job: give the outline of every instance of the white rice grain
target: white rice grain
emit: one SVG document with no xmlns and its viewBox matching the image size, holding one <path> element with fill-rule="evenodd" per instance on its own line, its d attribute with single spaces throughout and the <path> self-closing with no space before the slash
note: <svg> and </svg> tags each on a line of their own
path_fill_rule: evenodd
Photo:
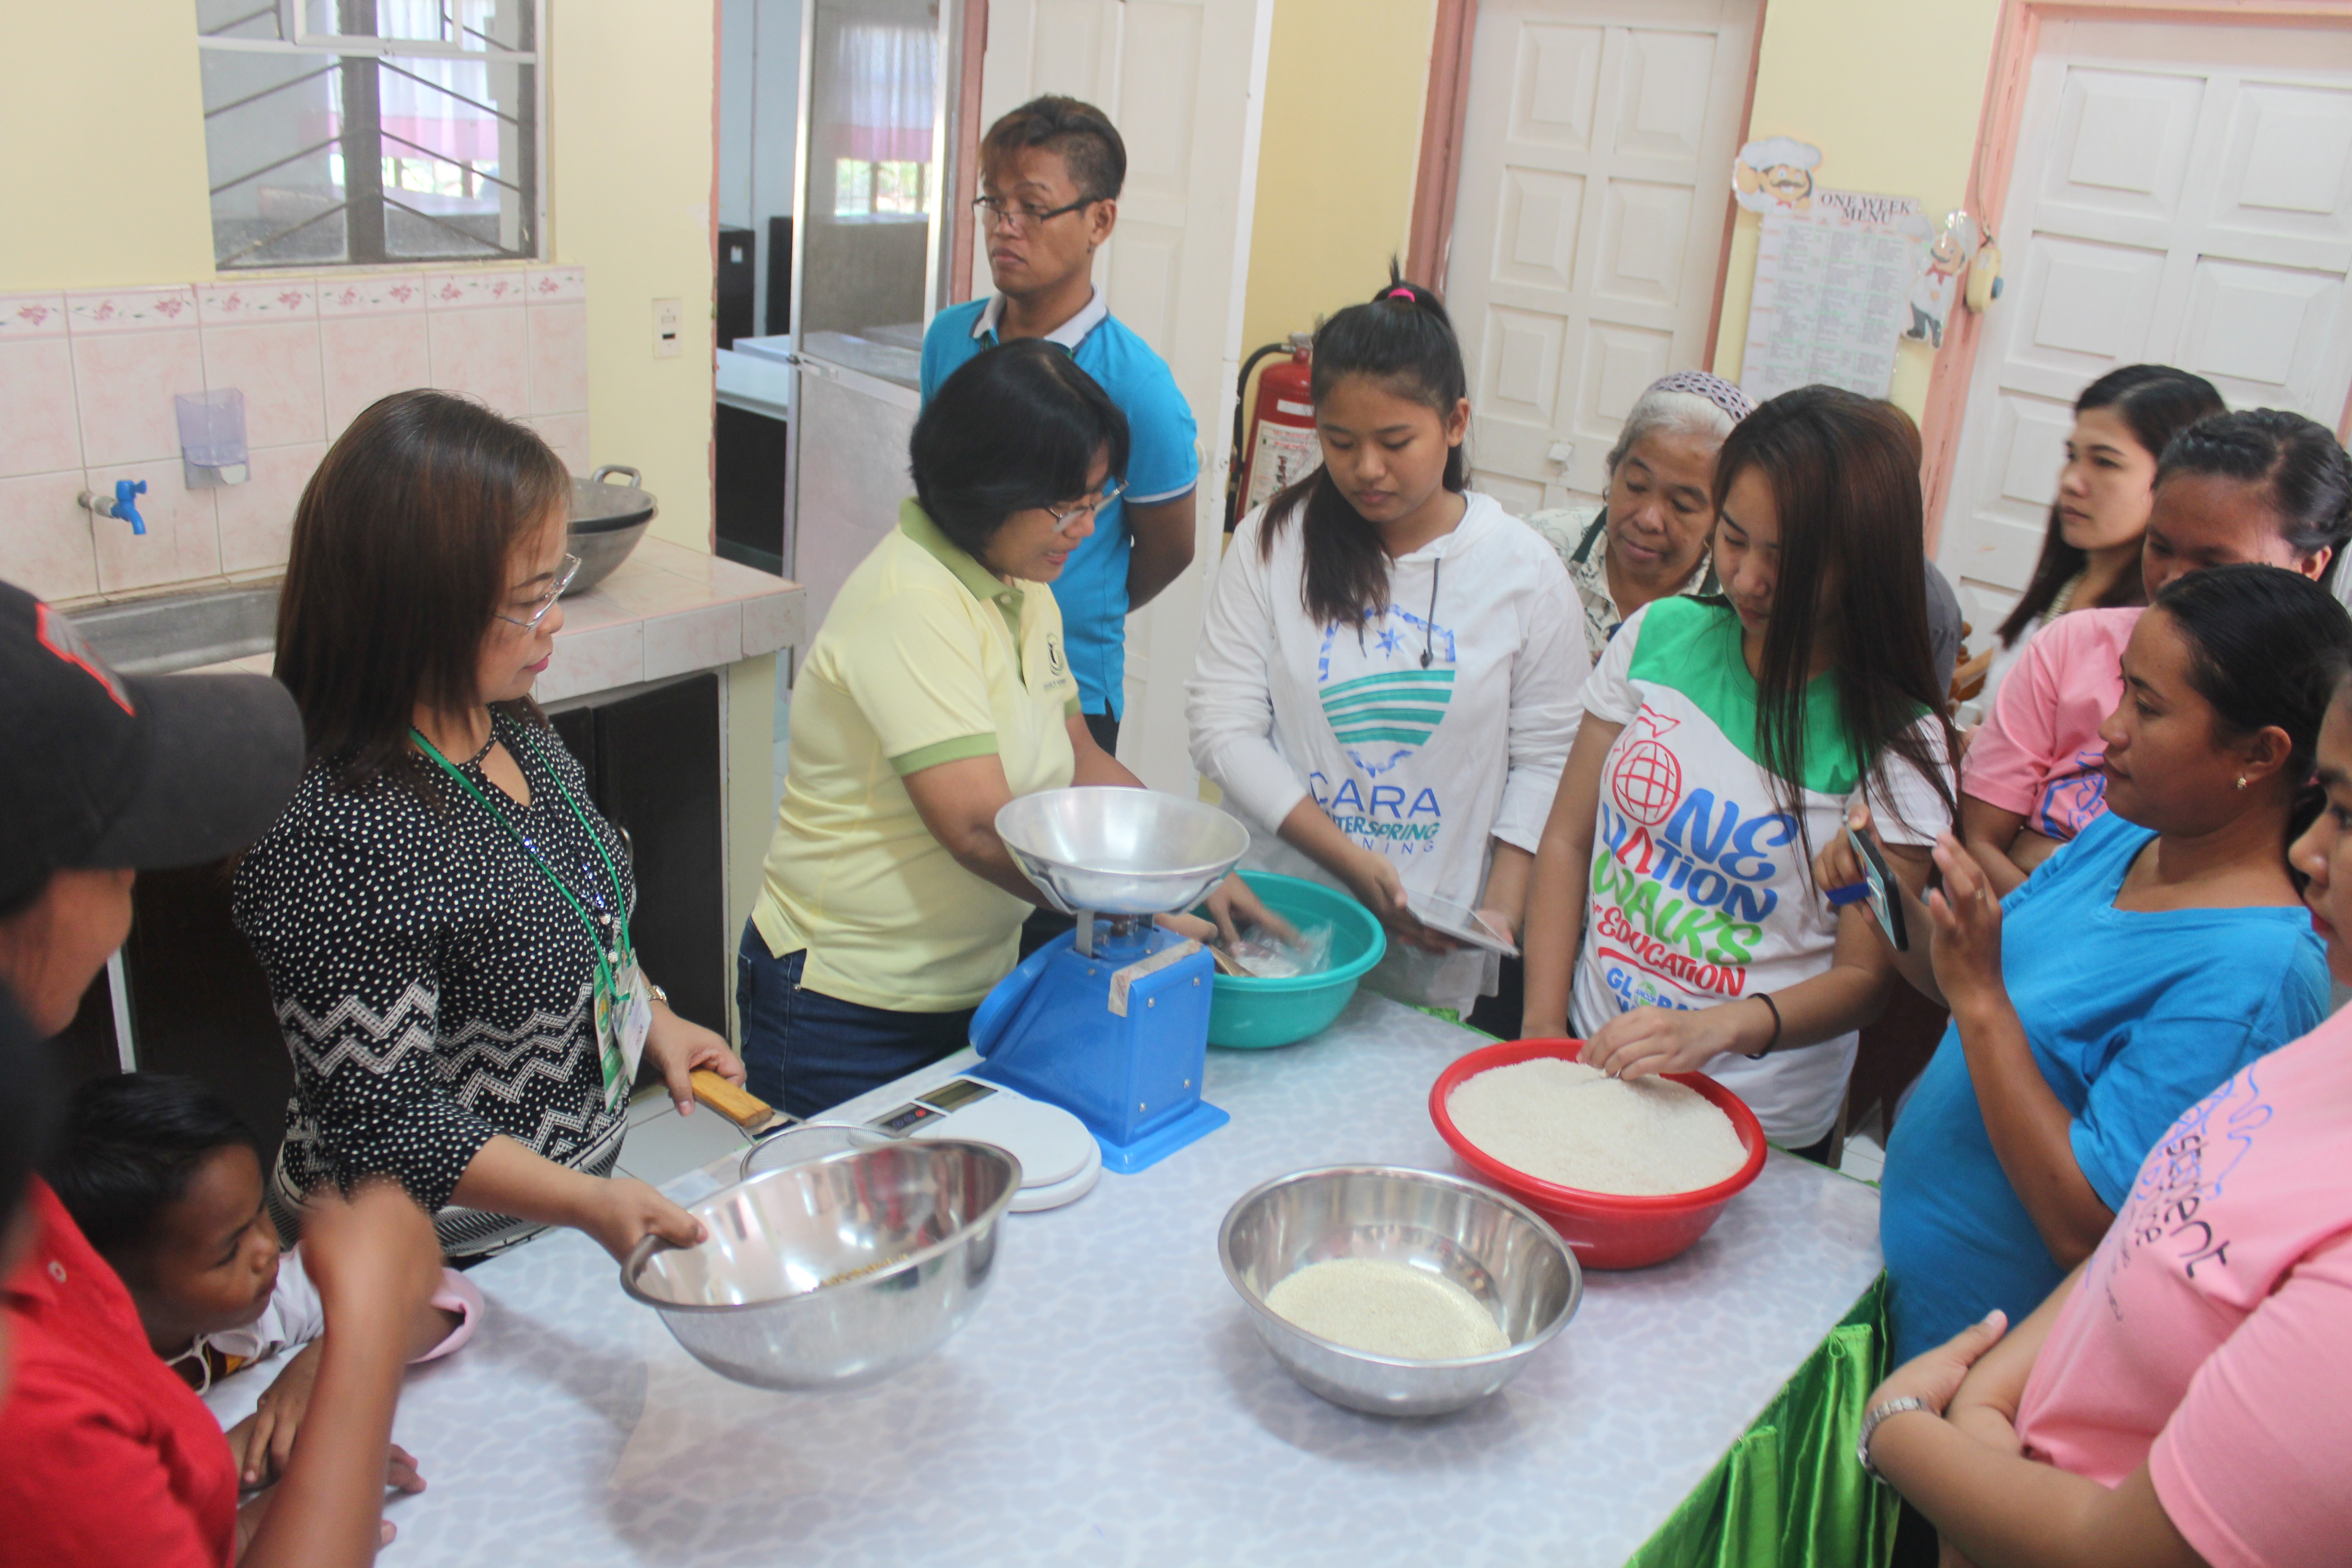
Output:
<svg viewBox="0 0 2352 1568">
<path fill-rule="evenodd" d="M 1501 1352 L 1511 1343 L 1488 1309 L 1459 1283 L 1430 1271 L 1383 1259 L 1348 1258 L 1317 1262 L 1283 1279 L 1265 1296 L 1265 1305 L 1279 1316 L 1311 1333 L 1369 1353 L 1414 1360 L 1449 1360 Z"/>
<path fill-rule="evenodd" d="M 1540 1057 L 1479 1073 L 1458 1086 L 1446 1103 L 1456 1128 L 1478 1149 L 1512 1169 L 1550 1183 L 1595 1193 L 1625 1195 L 1656 1195 L 1693 1191 L 1727 1180 L 1744 1165 L 1748 1153 L 1727 1114 L 1689 1087 L 1655 1077 L 1618 1080 L 1581 1063 Z"/>
</svg>

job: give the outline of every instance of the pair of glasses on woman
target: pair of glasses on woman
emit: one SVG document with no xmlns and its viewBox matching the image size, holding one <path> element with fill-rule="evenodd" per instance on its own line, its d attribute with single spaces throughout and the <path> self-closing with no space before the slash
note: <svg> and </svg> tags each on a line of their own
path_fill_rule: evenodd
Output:
<svg viewBox="0 0 2352 1568">
<path fill-rule="evenodd" d="M 1118 499 L 1127 488 L 1125 481 L 1112 480 L 1097 495 L 1065 507 L 1045 506 L 1042 508 L 1054 519 L 1056 534 L 1066 535 L 1082 521 L 1092 521 L 1101 510 Z"/>
<path fill-rule="evenodd" d="M 561 557 L 551 580 L 541 596 L 534 601 L 528 615 L 523 617 L 497 612 L 496 619 L 530 630 L 536 630 L 576 577 L 583 563 L 578 556 L 567 553 Z"/>
</svg>

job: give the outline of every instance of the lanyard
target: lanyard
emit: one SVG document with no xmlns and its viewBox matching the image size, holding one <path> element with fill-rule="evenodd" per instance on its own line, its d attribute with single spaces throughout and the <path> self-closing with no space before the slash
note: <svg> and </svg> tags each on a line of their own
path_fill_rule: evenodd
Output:
<svg viewBox="0 0 2352 1568">
<path fill-rule="evenodd" d="M 608 949 L 584 908 L 530 839 L 520 831 L 502 809 L 481 792 L 414 726 L 410 733 L 425 753 L 469 795 L 484 807 L 509 831 L 582 921 L 591 940 L 599 980 L 606 996 L 618 996 L 608 958 Z M 634 961 L 634 952 L 627 927 L 626 902 L 616 870 L 598 837 L 561 778 L 526 734 L 524 743 L 553 782 L 605 865 L 614 890 L 619 948 L 613 957 L 625 955 Z"/>
</svg>

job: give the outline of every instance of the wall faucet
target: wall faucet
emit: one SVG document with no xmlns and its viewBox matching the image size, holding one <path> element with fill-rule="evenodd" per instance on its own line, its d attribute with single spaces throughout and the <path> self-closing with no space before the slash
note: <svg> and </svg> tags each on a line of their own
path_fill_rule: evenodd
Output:
<svg viewBox="0 0 2352 1568">
<path fill-rule="evenodd" d="M 144 521 L 135 504 L 134 498 L 148 491 L 148 481 L 121 479 L 114 482 L 112 500 L 107 500 L 89 490 L 82 490 L 78 497 L 79 504 L 97 516 L 119 519 L 131 522 L 134 535 L 144 535 L 146 531 Z"/>
</svg>

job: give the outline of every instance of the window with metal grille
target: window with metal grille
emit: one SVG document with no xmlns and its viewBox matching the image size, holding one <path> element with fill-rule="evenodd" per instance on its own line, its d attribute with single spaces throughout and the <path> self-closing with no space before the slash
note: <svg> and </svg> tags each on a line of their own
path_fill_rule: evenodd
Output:
<svg viewBox="0 0 2352 1568">
<path fill-rule="evenodd" d="M 195 0 L 216 267 L 224 269 L 536 258 L 541 251 L 539 42 L 541 0 Z"/>
</svg>

